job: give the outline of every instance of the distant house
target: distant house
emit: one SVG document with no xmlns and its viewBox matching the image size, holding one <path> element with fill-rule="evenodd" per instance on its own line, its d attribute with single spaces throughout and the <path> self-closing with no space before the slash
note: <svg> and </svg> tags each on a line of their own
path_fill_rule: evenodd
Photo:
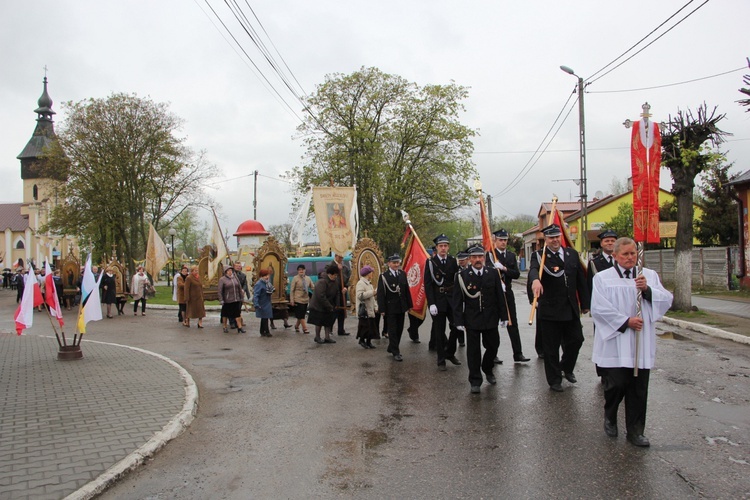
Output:
<svg viewBox="0 0 750 500">
<path fill-rule="evenodd" d="M 739 264 L 736 276 L 740 279 L 740 286 L 745 289 L 750 288 L 750 278 L 747 274 L 747 270 L 750 265 L 750 247 L 748 243 L 750 239 L 749 231 L 748 210 L 750 203 L 750 169 L 737 178 L 728 183 L 733 189 L 739 203 L 738 210 L 738 220 L 741 227 L 739 233 Z"/>
</svg>

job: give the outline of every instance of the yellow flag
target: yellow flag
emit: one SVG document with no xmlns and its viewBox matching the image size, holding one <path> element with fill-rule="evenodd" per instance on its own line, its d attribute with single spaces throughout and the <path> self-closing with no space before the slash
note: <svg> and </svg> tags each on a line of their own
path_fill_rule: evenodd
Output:
<svg viewBox="0 0 750 500">
<path fill-rule="evenodd" d="M 147 273 L 151 275 L 155 282 L 158 278 L 158 274 L 169 261 L 169 254 L 166 246 L 155 230 L 152 224 L 149 224 L 149 236 L 146 253 L 145 266 L 144 266 Z"/>
</svg>

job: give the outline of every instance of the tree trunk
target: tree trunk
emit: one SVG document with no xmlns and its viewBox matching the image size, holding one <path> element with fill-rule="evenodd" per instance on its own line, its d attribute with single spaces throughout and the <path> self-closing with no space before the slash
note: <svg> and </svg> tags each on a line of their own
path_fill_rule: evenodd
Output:
<svg viewBox="0 0 750 500">
<path fill-rule="evenodd" d="M 675 286 L 672 310 L 690 311 L 692 307 L 691 295 L 692 289 L 692 259 L 693 237 L 693 217 L 694 213 L 693 204 L 692 189 L 678 189 L 677 209 L 678 227 L 676 236 L 675 253 L 675 275 L 674 280 Z"/>
</svg>

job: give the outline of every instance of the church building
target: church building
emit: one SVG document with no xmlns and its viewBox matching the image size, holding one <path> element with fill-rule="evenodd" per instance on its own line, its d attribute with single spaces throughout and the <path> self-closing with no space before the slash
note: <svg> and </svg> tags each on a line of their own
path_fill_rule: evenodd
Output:
<svg viewBox="0 0 750 500">
<path fill-rule="evenodd" d="M 21 164 L 21 177 L 23 181 L 22 203 L 5 203 L 0 205 L 0 267 L 14 269 L 19 267 L 28 268 L 29 262 L 39 269 L 47 260 L 52 266 L 67 256 L 77 244 L 77 238 L 39 231 L 45 224 L 52 208 L 63 201 L 57 198 L 57 188 L 64 179 L 53 179 L 46 177 L 42 169 L 45 149 L 56 140 L 53 121 L 52 100 L 48 93 L 47 86 L 48 82 L 45 75 L 43 82 L 43 92 L 34 111 L 37 115 L 37 123 L 31 138 L 18 156 Z"/>
</svg>

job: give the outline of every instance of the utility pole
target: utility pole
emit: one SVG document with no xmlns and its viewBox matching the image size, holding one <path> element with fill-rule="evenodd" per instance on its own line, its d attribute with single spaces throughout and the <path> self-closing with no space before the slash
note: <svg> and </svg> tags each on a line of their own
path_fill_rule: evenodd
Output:
<svg viewBox="0 0 750 500">
<path fill-rule="evenodd" d="M 492 230 L 493 221 L 492 214 L 492 199 L 491 195 L 487 195 L 487 203 L 488 221 L 491 227 L 489 228 Z"/>
<path fill-rule="evenodd" d="M 253 206 L 253 219 L 257 221 L 257 190 L 258 174 L 258 170 L 254 170 L 254 185 Z"/>
</svg>

